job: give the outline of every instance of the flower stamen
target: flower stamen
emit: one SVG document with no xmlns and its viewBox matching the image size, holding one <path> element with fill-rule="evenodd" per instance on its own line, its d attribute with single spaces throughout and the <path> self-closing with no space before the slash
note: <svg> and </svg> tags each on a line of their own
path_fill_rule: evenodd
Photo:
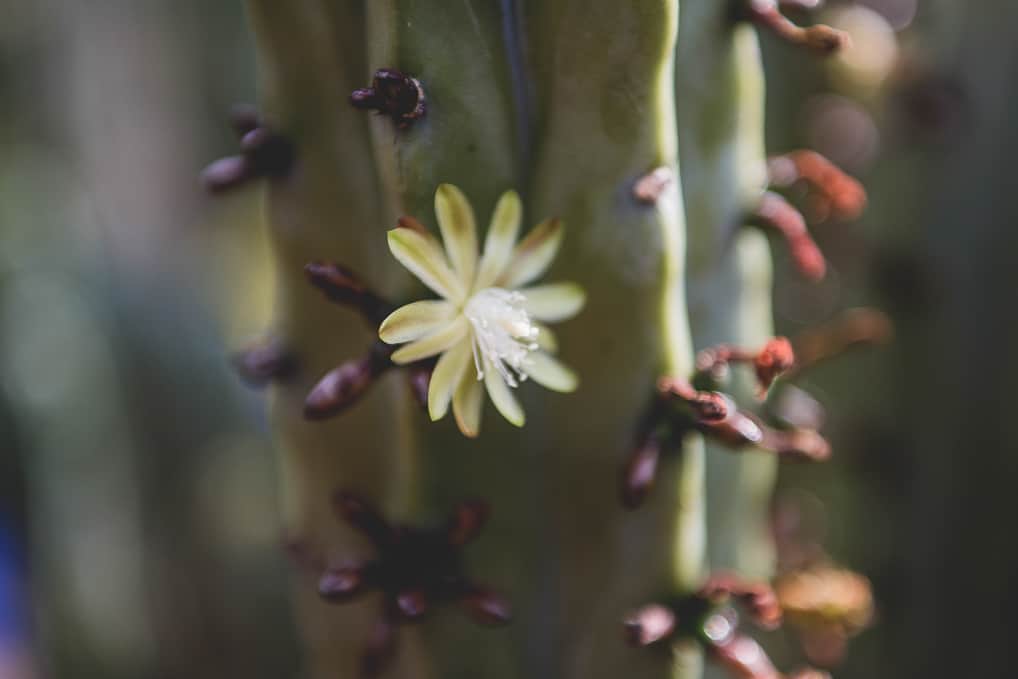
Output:
<svg viewBox="0 0 1018 679">
<path fill-rule="evenodd" d="M 514 388 L 527 377 L 524 367 L 528 362 L 528 354 L 538 348 L 536 340 L 540 330 L 531 320 L 523 305 L 526 299 L 522 293 L 498 288 L 486 288 L 475 293 L 467 302 L 463 311 L 473 327 L 473 349 L 475 365 L 479 380 L 484 378 L 484 365 L 490 363 L 497 371 L 507 385 Z"/>
</svg>

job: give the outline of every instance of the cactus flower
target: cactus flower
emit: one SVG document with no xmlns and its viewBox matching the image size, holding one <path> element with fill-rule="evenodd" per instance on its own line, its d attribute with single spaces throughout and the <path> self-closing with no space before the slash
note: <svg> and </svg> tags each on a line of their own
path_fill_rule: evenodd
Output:
<svg viewBox="0 0 1018 679">
<path fill-rule="evenodd" d="M 425 231 L 404 226 L 388 232 L 388 243 L 393 256 L 442 299 L 417 301 L 399 308 L 383 321 L 378 336 L 387 344 L 405 344 L 392 354 L 392 361 L 401 365 L 439 355 L 429 386 L 428 408 L 432 421 L 443 418 L 451 405 L 458 427 L 468 438 L 479 434 L 484 388 L 500 413 L 514 425 L 523 426 L 526 415 L 511 390 L 528 378 L 553 391 L 572 392 L 578 384 L 575 374 L 551 355 L 556 351 L 556 339 L 544 323 L 566 320 L 579 312 L 585 301 L 584 291 L 575 283 L 556 283 L 525 287 L 546 272 L 562 243 L 563 227 L 557 218 L 542 222 L 517 244 L 522 208 L 518 195 L 510 190 L 502 195 L 495 208 L 482 252 L 478 255 L 478 239 L 473 209 L 457 187 L 443 183 L 435 194 L 435 211 L 443 243 Z"/>
</svg>

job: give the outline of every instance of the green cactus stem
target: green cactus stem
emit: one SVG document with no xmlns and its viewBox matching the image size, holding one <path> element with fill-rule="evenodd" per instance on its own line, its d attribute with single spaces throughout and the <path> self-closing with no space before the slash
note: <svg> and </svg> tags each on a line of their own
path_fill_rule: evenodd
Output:
<svg viewBox="0 0 1018 679">
<path fill-rule="evenodd" d="M 292 153 L 284 167 L 265 168 L 247 137 L 245 155 L 222 170 L 221 179 L 266 178 L 266 214 L 278 265 L 276 311 L 268 360 L 245 363 L 272 382 L 273 420 L 281 450 L 287 536 L 304 569 L 295 585 L 313 675 L 510 679 L 545 676 L 567 679 L 695 677 L 699 674 L 698 644 L 679 642 L 674 653 L 647 653 L 624 644 L 621 619 L 642 602 L 690 595 L 703 583 L 709 523 L 713 562 L 766 575 L 771 560 L 762 527 L 774 468 L 771 458 L 705 451 L 698 435 L 685 436 L 679 455 L 660 468 L 655 491 L 638 512 L 627 512 L 616 499 L 618 471 L 656 400 L 658 378 L 689 379 L 694 371 L 690 318 L 695 322 L 698 347 L 727 342 L 760 347 L 770 334 L 769 255 L 763 234 L 738 228 L 765 184 L 762 142 L 762 77 L 752 29 L 732 26 L 727 2 L 684 1 L 680 36 L 678 0 L 547 0 L 541 3 L 398 0 L 364 2 L 248 0 L 260 58 L 263 126 Z M 586 292 L 583 312 L 555 329 L 559 355 L 579 376 L 573 393 L 559 394 L 515 382 L 538 351 L 552 351 L 513 290 L 472 288 L 475 260 L 487 248 L 487 222 L 507 228 L 506 210 L 521 211 L 522 238 L 564 224 L 548 280 L 574 281 Z M 344 565 L 342 559 L 363 559 L 372 547 L 391 561 L 397 535 L 366 528 L 383 522 L 434 527 L 467 497 L 481 497 L 492 511 L 484 531 L 461 557 L 445 550 L 436 571 L 492 585 L 512 604 L 512 625 L 484 630 L 435 602 L 463 599 L 433 592 L 406 563 L 374 570 Z M 392 307 L 433 298 L 396 259 L 445 300 L 411 308 L 445 309 L 439 339 L 406 331 L 421 319 L 406 311 L 382 323 L 381 338 L 351 310 L 330 306 L 327 297 L 349 306 L 347 285 Z M 439 392 L 449 365 L 459 365 L 471 347 L 491 400 L 468 378 L 457 383 L 449 419 Z M 425 374 L 435 360 L 430 408 L 419 408 L 394 364 L 405 363 Z M 692 309 L 686 313 L 686 214 L 695 228 L 689 257 Z M 489 346 L 478 338 L 487 315 L 507 322 Z M 502 358 L 512 371 L 503 382 L 489 383 Z M 433 563 L 414 542 L 406 560 Z M 705 474 L 716 496 L 705 518 Z M 735 388 L 740 399 L 752 390 L 740 376 Z M 271 370 L 285 355 L 287 371 Z"/>
</svg>

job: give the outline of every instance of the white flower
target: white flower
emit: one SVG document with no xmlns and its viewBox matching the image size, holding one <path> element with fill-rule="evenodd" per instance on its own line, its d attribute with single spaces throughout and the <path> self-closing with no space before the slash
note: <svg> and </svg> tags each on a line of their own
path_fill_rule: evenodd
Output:
<svg viewBox="0 0 1018 679">
<path fill-rule="evenodd" d="M 435 194 L 435 211 L 445 248 L 428 232 L 403 226 L 387 233 L 390 251 L 405 267 L 443 299 L 417 301 L 395 310 L 379 327 L 379 337 L 388 344 L 408 343 L 393 353 L 392 361 L 403 365 L 440 354 L 429 385 L 428 408 L 432 420 L 443 418 L 451 405 L 459 429 L 470 438 L 478 435 L 483 401 L 482 382 L 499 412 L 514 425 L 523 426 L 526 416 L 511 390 L 528 377 L 547 388 L 566 393 L 577 387 L 576 375 L 552 356 L 556 349 L 555 337 L 543 323 L 565 320 L 579 312 L 585 301 L 584 291 L 575 283 L 559 283 L 522 288 L 545 272 L 559 249 L 564 232 L 558 219 L 541 222 L 517 245 L 522 209 L 518 195 L 511 190 L 502 195 L 495 209 L 480 258 L 473 209 L 457 187 L 443 183 Z"/>
</svg>

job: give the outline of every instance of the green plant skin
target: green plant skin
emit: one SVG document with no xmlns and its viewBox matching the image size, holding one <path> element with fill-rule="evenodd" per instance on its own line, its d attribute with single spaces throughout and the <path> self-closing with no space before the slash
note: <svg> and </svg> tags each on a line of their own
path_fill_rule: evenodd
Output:
<svg viewBox="0 0 1018 679">
<path fill-rule="evenodd" d="M 384 294 L 395 294 L 395 273 L 400 270 L 387 251 L 384 234 L 394 218 L 392 207 L 383 200 L 372 157 L 367 119 L 348 105 L 349 92 L 364 82 L 363 10 L 358 3 L 301 2 L 298 10 L 274 0 L 252 0 L 248 9 L 258 42 L 263 117 L 294 140 L 300 160 L 290 177 L 270 183 L 266 193 L 266 215 L 277 266 L 277 286 L 272 333 L 285 342 L 301 362 L 298 376 L 271 389 L 271 414 L 280 453 L 285 535 L 309 553 L 335 558 L 361 548 L 361 542 L 333 514 L 329 497 L 336 488 L 351 487 L 371 497 L 385 498 L 398 475 L 409 471 L 396 461 L 402 435 L 396 422 L 407 401 L 399 375 L 391 374 L 345 416 L 325 422 L 307 422 L 302 415 L 303 400 L 318 378 L 341 362 L 361 355 L 374 339 L 374 333 L 352 312 L 329 303 L 304 280 L 303 267 L 310 260 L 348 262 Z M 376 616 L 373 601 L 336 608 L 320 602 L 313 577 L 297 576 L 295 591 L 312 676 L 357 676 L 357 657 Z"/>
<path fill-rule="evenodd" d="M 771 302 L 771 255 L 766 237 L 759 230 L 744 228 L 744 217 L 766 187 L 764 136 L 764 79 L 755 30 L 747 24 L 731 24 L 728 4 L 714 0 L 683 0 L 677 63 L 696 66 L 678 70 L 675 93 L 679 101 L 679 132 L 683 186 L 689 227 L 688 275 L 690 316 L 697 351 L 721 343 L 759 349 L 773 334 Z M 707 497 L 708 560 L 712 569 L 730 569 L 752 578 L 770 578 L 774 560 L 768 522 L 770 498 L 777 469 L 776 458 L 756 452 L 740 453 L 707 441 Z M 753 406 L 756 387 L 751 370 L 736 368 L 726 390 L 742 404 Z"/>
<path fill-rule="evenodd" d="M 338 487 L 351 487 L 380 502 L 394 520 L 434 523 L 459 500 L 476 495 L 490 502 L 494 514 L 483 535 L 465 551 L 468 574 L 505 592 L 514 603 L 514 624 L 496 631 L 474 627 L 456 611 L 442 610 L 422 625 L 399 629 L 399 660 L 386 676 L 490 679 L 549 676 L 571 678 L 693 676 L 699 663 L 697 653 L 661 654 L 626 647 L 620 620 L 637 605 L 697 586 L 704 556 L 702 445 L 692 441 L 678 462 L 663 466 L 655 492 L 640 512 L 625 512 L 617 500 L 617 476 L 659 375 L 689 375 L 693 356 L 685 312 L 683 209 L 676 180 L 653 207 L 633 199 L 632 186 L 643 173 L 676 163 L 676 128 L 672 85 L 677 2 L 673 0 L 609 1 L 552 0 L 529 6 L 521 18 L 534 106 L 515 100 L 514 82 L 524 65 L 512 63 L 499 5 L 479 0 L 456 3 L 414 0 L 279 3 L 250 1 L 261 53 L 267 118 L 297 141 L 301 159 L 293 175 L 269 189 L 268 212 L 280 265 L 277 331 L 295 348 L 305 366 L 299 380 L 275 389 L 274 419 L 283 451 L 288 527 L 335 558 L 365 549 L 330 513 L 327 496 Z M 311 258 L 351 264 L 396 301 L 420 297 L 424 291 L 387 256 L 384 232 L 399 214 L 411 214 L 433 229 L 433 193 L 440 182 L 456 183 L 470 198 L 483 233 L 497 196 L 513 187 L 524 195 L 525 228 L 550 215 L 566 222 L 564 248 L 546 280 L 575 280 L 588 290 L 588 307 L 578 318 L 557 328 L 563 360 L 579 373 L 582 386 L 572 395 L 553 394 L 526 383 L 520 390 L 529 423 L 519 430 L 502 420 L 488 403 L 479 440 L 464 439 L 450 418 L 434 424 L 410 403 L 396 375 L 391 375 L 353 410 L 327 423 L 304 423 L 299 409 L 312 382 L 337 363 L 361 353 L 370 339 L 350 313 L 327 304 L 304 282 L 300 267 Z M 300 581 L 298 598 L 314 676 L 354 676 L 356 654 L 371 625 L 376 598 L 357 606 L 330 607 L 316 603 L 313 582 Z M 397 68 L 420 79 L 428 95 L 428 115 L 408 130 L 394 130 L 388 120 L 349 108 L 345 97 L 380 67 Z M 531 130 L 519 130 L 520 111 L 532 110 Z"/>
<path fill-rule="evenodd" d="M 684 233 L 681 198 L 674 181 L 654 206 L 639 205 L 631 196 L 635 180 L 657 167 L 676 167 L 675 105 L 671 93 L 677 2 L 618 3 L 557 0 L 531 7 L 527 16 L 529 55 L 537 85 L 536 153 L 531 205 L 537 214 L 560 214 L 567 225 L 567 242 L 551 276 L 578 280 L 589 293 L 585 312 L 560 332 L 564 354 L 582 377 L 580 391 L 565 399 L 549 398 L 543 413 L 548 423 L 546 479 L 552 480 L 562 607 L 562 664 L 558 677 L 666 676 L 671 670 L 666 657 L 624 650 L 616 643 L 619 613 L 667 592 L 689 591 L 702 576 L 702 450 L 694 440 L 687 448 L 680 464 L 663 465 L 656 489 L 645 506 L 635 513 L 623 512 L 611 497 L 622 456 L 631 446 L 635 425 L 657 376 L 689 374 L 692 354 L 684 307 Z"/>
</svg>

